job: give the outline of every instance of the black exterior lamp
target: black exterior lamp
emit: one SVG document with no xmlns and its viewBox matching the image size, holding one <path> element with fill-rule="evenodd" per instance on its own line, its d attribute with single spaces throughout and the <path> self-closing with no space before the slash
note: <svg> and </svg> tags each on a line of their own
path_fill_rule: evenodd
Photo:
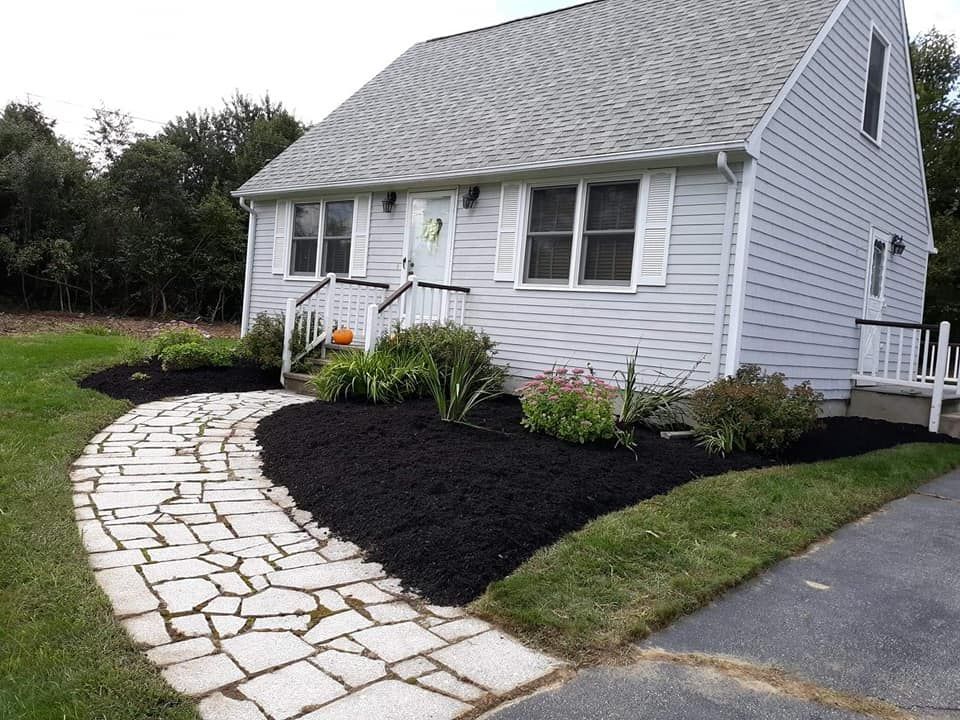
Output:
<svg viewBox="0 0 960 720">
<path fill-rule="evenodd" d="M 478 186 L 472 186 L 461 196 L 462 206 L 465 209 L 470 209 L 475 207 L 480 194 L 480 190 Z"/>
<path fill-rule="evenodd" d="M 906 247 L 906 243 L 903 237 L 899 235 L 893 235 L 890 246 L 890 251 L 892 255 L 897 256 L 903 255 Z"/>
<path fill-rule="evenodd" d="M 382 208 L 384 213 L 391 213 L 395 206 L 397 198 L 397 193 L 393 191 L 388 191 L 382 201 Z"/>
</svg>

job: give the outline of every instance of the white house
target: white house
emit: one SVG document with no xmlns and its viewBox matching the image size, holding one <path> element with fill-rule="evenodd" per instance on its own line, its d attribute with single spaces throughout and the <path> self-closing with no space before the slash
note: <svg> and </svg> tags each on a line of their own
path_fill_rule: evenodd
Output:
<svg viewBox="0 0 960 720">
<path fill-rule="evenodd" d="M 927 382 L 935 375 L 937 331 L 920 324 L 931 234 L 902 0 L 597 0 L 561 10 L 414 45 L 235 192 L 250 214 L 243 326 L 261 312 L 284 313 L 289 303 L 312 345 L 328 341 L 328 326 L 346 323 L 368 347 L 394 322 L 461 321 L 490 333 L 514 376 L 527 377 L 556 363 L 586 364 L 609 376 L 638 344 L 645 365 L 673 373 L 698 365 L 693 380 L 701 383 L 752 362 L 814 384 L 831 401 L 848 401 L 854 381 Z M 889 325 L 857 325 L 862 318 Z"/>
</svg>

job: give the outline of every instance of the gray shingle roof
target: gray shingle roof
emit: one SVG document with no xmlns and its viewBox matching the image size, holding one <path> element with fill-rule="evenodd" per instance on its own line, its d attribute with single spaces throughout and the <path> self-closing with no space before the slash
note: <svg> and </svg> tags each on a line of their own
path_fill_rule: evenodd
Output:
<svg viewBox="0 0 960 720">
<path fill-rule="evenodd" d="M 414 45 L 241 187 L 239 192 L 260 193 L 425 175 L 456 174 L 609 154 L 745 140 L 833 10 L 838 0 L 600 0 L 583 5 Z"/>
</svg>

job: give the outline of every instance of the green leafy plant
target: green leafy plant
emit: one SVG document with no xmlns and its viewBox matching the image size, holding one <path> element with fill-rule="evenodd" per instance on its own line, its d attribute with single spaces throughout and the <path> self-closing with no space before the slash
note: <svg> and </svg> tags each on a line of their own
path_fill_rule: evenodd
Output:
<svg viewBox="0 0 960 720">
<path fill-rule="evenodd" d="M 441 419 L 450 422 L 464 423 L 467 416 L 477 405 L 500 394 L 503 380 L 501 374 L 487 362 L 487 354 L 476 352 L 474 348 L 462 347 L 454 352 L 448 371 L 444 372 L 432 354 L 425 350 L 422 356 L 425 370 L 423 378 L 429 393 L 436 403 Z"/>
<path fill-rule="evenodd" d="M 423 324 L 404 329 L 398 327 L 388 336 L 381 341 L 379 348 L 384 350 L 405 353 L 427 353 L 434 361 L 443 377 L 448 379 L 458 358 L 469 355 L 472 364 L 483 365 L 482 375 L 491 377 L 497 390 L 501 389 L 507 374 L 508 368 L 493 363 L 493 358 L 496 354 L 496 343 L 484 332 L 453 323 L 448 323 L 443 325 L 433 325 Z"/>
<path fill-rule="evenodd" d="M 615 438 L 617 434 L 613 405 L 616 389 L 582 368 L 556 367 L 538 375 L 519 389 L 524 416 L 522 424 L 532 431 L 542 432 L 570 442 L 582 443 Z"/>
<path fill-rule="evenodd" d="M 720 448 L 723 453 L 735 449 L 773 454 L 793 443 L 817 425 L 819 408 L 823 395 L 813 390 L 808 381 L 789 388 L 782 373 L 768 374 L 756 365 L 745 365 L 734 376 L 723 378 L 690 394 L 689 405 L 695 421 L 695 433 L 706 449 Z"/>
<path fill-rule="evenodd" d="M 384 351 L 378 350 L 373 352 L 344 352 L 331 359 L 311 381 L 320 399 L 332 402 L 344 398 L 355 398 L 364 399 L 374 403 L 399 402 L 406 398 L 417 394 L 423 380 L 425 362 L 419 353 Z"/>
<path fill-rule="evenodd" d="M 225 367 L 234 364 L 236 355 L 234 348 L 223 344 L 191 342 L 169 345 L 162 350 L 159 356 L 163 372 L 194 369 L 202 367 Z"/>
<path fill-rule="evenodd" d="M 238 353 L 240 358 L 263 369 L 279 369 L 282 365 L 283 336 L 284 332 L 284 320 L 282 316 L 263 312 L 257 315 L 252 325 L 239 342 Z M 293 334 L 291 351 L 294 357 L 304 350 L 304 320 L 301 318 Z"/>
<path fill-rule="evenodd" d="M 641 381 L 641 373 L 638 369 L 639 348 L 635 348 L 633 355 L 627 359 L 625 370 L 615 372 L 621 402 L 620 425 L 625 426 L 639 424 L 656 429 L 677 426 L 683 424 L 683 412 L 680 405 L 689 392 L 685 385 L 699 364 L 695 364 L 691 369 L 672 376 L 660 371 L 655 371 L 653 380 L 646 382 Z"/>
<path fill-rule="evenodd" d="M 190 344 L 203 344 L 206 340 L 205 336 L 198 330 L 191 328 L 183 328 L 181 329 L 173 329 L 160 332 L 149 341 L 146 351 L 146 355 L 148 359 L 156 359 L 161 357 L 165 349 L 172 346 Z"/>
<path fill-rule="evenodd" d="M 135 372 L 130 376 L 130 380 L 141 382 L 145 381 L 150 379 L 150 375 L 146 373 L 142 372 Z"/>
<path fill-rule="evenodd" d="M 97 324 L 86 325 L 81 328 L 81 333 L 88 335 L 101 336 L 113 336 L 122 334 L 117 330 L 102 324 L 97 323 Z"/>
</svg>

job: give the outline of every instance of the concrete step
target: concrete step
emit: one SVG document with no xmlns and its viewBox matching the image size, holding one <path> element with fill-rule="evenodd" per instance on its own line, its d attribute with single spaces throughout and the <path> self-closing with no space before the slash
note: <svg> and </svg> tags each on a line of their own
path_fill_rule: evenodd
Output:
<svg viewBox="0 0 960 720">
<path fill-rule="evenodd" d="M 285 389 L 298 394 L 315 397 L 316 393 L 309 382 L 311 378 L 310 374 L 301 373 L 287 372 L 283 374 Z"/>
<path fill-rule="evenodd" d="M 960 438 L 960 413 L 945 413 L 941 415 L 939 431 L 955 438 Z"/>
</svg>

